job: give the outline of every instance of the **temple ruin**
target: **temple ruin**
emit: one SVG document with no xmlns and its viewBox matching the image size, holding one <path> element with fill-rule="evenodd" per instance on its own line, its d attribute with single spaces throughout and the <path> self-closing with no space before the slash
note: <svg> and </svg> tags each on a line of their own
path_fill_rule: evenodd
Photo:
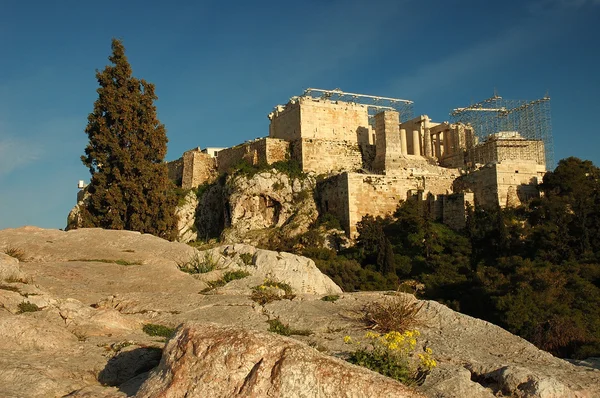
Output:
<svg viewBox="0 0 600 398">
<path fill-rule="evenodd" d="M 268 137 L 252 140 L 230 148 L 195 149 L 185 152 L 181 158 L 168 164 L 170 177 L 186 190 L 215 180 L 217 176 L 242 161 L 255 165 L 292 159 L 299 163 L 303 171 L 320 175 L 316 198 L 321 211 L 335 215 L 350 236 L 356 236 L 356 225 L 364 215 L 382 216 L 393 213 L 402 199 L 417 198 L 426 202 L 431 216 L 455 228 L 464 228 L 466 206 L 476 202 L 482 206 L 514 206 L 539 195 L 537 186 L 546 171 L 546 164 L 552 164 L 552 145 L 549 121 L 549 98 L 533 101 L 510 102 L 497 96 L 465 108 L 457 108 L 451 114 L 453 121 L 434 122 L 427 115 L 413 116 L 412 101 L 400 99 L 348 93 L 337 90 L 307 89 L 302 95 L 291 98 L 287 104 L 276 106 L 268 116 L 270 120 Z"/>
</svg>

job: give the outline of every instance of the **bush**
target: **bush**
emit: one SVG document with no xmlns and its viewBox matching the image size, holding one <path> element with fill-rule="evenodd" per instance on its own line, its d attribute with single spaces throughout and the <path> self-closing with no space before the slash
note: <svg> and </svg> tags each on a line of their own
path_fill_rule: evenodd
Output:
<svg viewBox="0 0 600 398">
<path fill-rule="evenodd" d="M 354 364 L 362 366 L 403 383 L 409 385 L 421 384 L 431 369 L 437 366 L 437 362 L 433 358 L 431 349 L 425 348 L 424 352 L 418 355 L 418 363 L 411 359 L 417 344 L 417 337 L 421 334 L 416 330 L 408 330 L 403 333 L 391 331 L 383 335 L 369 331 L 365 336 L 369 343 L 370 348 L 361 347 L 356 351 L 350 354 L 348 361 Z M 344 336 L 344 343 L 353 344 L 352 339 L 348 336 Z"/>
<path fill-rule="evenodd" d="M 403 332 L 413 328 L 424 323 L 424 319 L 420 316 L 420 312 L 424 304 L 411 299 L 407 295 L 397 294 L 385 297 L 382 301 L 376 301 L 365 306 L 364 311 L 363 320 L 369 328 L 386 332 L 396 331 Z"/>
<path fill-rule="evenodd" d="M 330 302 L 334 302 L 337 301 L 340 297 L 339 295 L 327 295 L 321 298 L 322 301 Z"/>
<path fill-rule="evenodd" d="M 262 284 L 253 288 L 253 292 L 250 298 L 261 305 L 264 305 L 271 302 L 276 300 L 287 299 L 292 300 L 295 296 L 292 289 L 290 285 L 286 283 L 275 281 L 270 279 L 266 279 Z M 282 295 L 279 294 L 278 290 L 281 290 L 285 293 Z"/>
<path fill-rule="evenodd" d="M 202 258 L 200 256 L 196 251 L 187 261 L 179 262 L 177 264 L 180 270 L 192 274 L 200 274 L 207 273 L 216 269 L 218 264 L 216 260 L 213 257 L 211 253 L 205 252 Z"/>
<path fill-rule="evenodd" d="M 174 334 L 174 329 L 163 325 L 155 324 L 145 324 L 143 327 L 143 331 L 150 336 L 158 336 L 162 337 L 169 338 Z"/>
<path fill-rule="evenodd" d="M 18 305 L 18 312 L 19 314 L 29 312 L 34 312 L 42 310 L 36 305 L 36 304 L 28 302 L 23 302 L 19 304 Z"/>
</svg>

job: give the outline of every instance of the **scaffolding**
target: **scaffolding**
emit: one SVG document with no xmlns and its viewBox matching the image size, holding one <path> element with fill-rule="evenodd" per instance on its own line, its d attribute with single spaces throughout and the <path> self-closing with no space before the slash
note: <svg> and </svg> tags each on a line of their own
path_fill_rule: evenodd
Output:
<svg viewBox="0 0 600 398">
<path fill-rule="evenodd" d="M 338 88 L 331 90 L 326 90 L 314 88 L 307 88 L 301 96 L 338 101 L 361 104 L 367 107 L 370 121 L 375 114 L 385 110 L 393 110 L 399 112 L 400 122 L 402 122 L 413 119 L 413 101 L 401 99 L 344 92 Z"/>
<path fill-rule="evenodd" d="M 495 95 L 490 98 L 464 108 L 456 108 L 450 114 L 453 123 L 462 123 L 471 125 L 480 143 L 490 136 L 502 132 L 518 132 L 523 138 L 531 140 L 540 140 L 544 143 L 546 166 L 548 170 L 554 169 L 554 156 L 550 109 L 550 99 L 547 95 L 540 99 L 532 101 L 524 100 L 511 100 Z"/>
</svg>

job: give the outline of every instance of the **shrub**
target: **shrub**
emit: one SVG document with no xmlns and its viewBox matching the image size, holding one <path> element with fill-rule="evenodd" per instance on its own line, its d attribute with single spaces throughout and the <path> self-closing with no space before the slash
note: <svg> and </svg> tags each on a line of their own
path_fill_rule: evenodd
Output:
<svg viewBox="0 0 600 398">
<path fill-rule="evenodd" d="M 276 300 L 287 299 L 292 300 L 295 296 L 291 287 L 289 284 L 282 282 L 275 281 L 270 279 L 266 279 L 262 284 L 253 288 L 253 292 L 250 298 L 261 305 L 264 305 L 271 302 Z M 280 295 L 276 290 L 283 290 L 284 294 Z"/>
<path fill-rule="evenodd" d="M 241 255 L 240 253 L 240 258 L 246 266 L 247 265 L 252 265 L 253 263 L 253 255 L 249 253 L 242 253 Z"/>
<path fill-rule="evenodd" d="M 216 288 L 224 286 L 228 283 L 234 280 L 242 279 L 250 275 L 250 273 L 246 271 L 241 270 L 226 272 L 221 279 L 205 282 L 210 286 L 204 290 L 200 293 L 204 293 Z"/>
<path fill-rule="evenodd" d="M 180 270 L 192 274 L 200 274 L 207 273 L 216 269 L 218 264 L 210 252 L 205 252 L 201 258 L 199 253 L 195 252 L 187 261 L 179 262 L 177 264 Z"/>
<path fill-rule="evenodd" d="M 16 247 L 10 246 L 8 246 L 8 247 L 4 249 L 4 253 L 14 258 L 15 258 L 21 262 L 24 262 L 26 259 L 26 255 L 24 250 Z"/>
<path fill-rule="evenodd" d="M 23 302 L 19 304 L 18 305 L 18 313 L 33 312 L 39 311 L 41 310 L 36 304 L 28 302 Z"/>
<path fill-rule="evenodd" d="M 279 181 L 276 181 L 272 186 L 273 190 L 278 191 L 284 188 L 285 186 L 285 184 Z"/>
<path fill-rule="evenodd" d="M 327 295 L 321 298 L 322 301 L 330 302 L 334 302 L 337 301 L 340 297 L 339 295 Z"/>
<path fill-rule="evenodd" d="M 376 301 L 365 306 L 364 311 L 363 320 L 369 328 L 387 332 L 395 331 L 402 332 L 413 328 L 424 323 L 423 317 L 419 315 L 424 304 L 411 299 L 410 296 L 397 294 L 387 296 L 381 301 Z"/>
<path fill-rule="evenodd" d="M 269 327 L 269 331 L 275 333 L 286 336 L 297 335 L 307 336 L 313 334 L 308 330 L 302 329 L 300 330 L 291 328 L 288 324 L 283 324 L 277 317 L 276 319 L 268 320 Z"/>
<path fill-rule="evenodd" d="M 163 325 L 155 324 L 145 324 L 143 327 L 143 331 L 150 336 L 158 336 L 162 337 L 169 338 L 173 335 L 174 331 L 174 329 Z"/>
<path fill-rule="evenodd" d="M 425 348 L 424 352 L 417 355 L 418 361 L 414 360 L 413 354 L 417 344 L 417 339 L 420 334 L 417 330 L 408 330 L 403 333 L 391 331 L 383 335 L 369 331 L 365 336 L 371 348 L 359 346 L 360 342 L 355 343 L 361 348 L 350 354 L 348 361 L 354 364 L 362 366 L 403 383 L 409 385 L 421 384 L 431 369 L 437 366 L 435 359 L 431 356 L 432 352 L 430 348 Z M 349 336 L 344 336 L 344 342 L 349 345 L 354 343 Z"/>
</svg>

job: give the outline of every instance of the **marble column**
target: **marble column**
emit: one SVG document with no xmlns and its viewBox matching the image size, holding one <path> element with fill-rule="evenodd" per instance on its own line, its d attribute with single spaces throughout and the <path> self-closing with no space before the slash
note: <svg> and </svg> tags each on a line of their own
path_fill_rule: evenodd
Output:
<svg viewBox="0 0 600 398">
<path fill-rule="evenodd" d="M 420 144 L 420 135 L 418 130 L 413 130 L 412 139 L 413 137 L 413 154 L 416 155 L 420 156 L 421 155 Z"/>
</svg>

